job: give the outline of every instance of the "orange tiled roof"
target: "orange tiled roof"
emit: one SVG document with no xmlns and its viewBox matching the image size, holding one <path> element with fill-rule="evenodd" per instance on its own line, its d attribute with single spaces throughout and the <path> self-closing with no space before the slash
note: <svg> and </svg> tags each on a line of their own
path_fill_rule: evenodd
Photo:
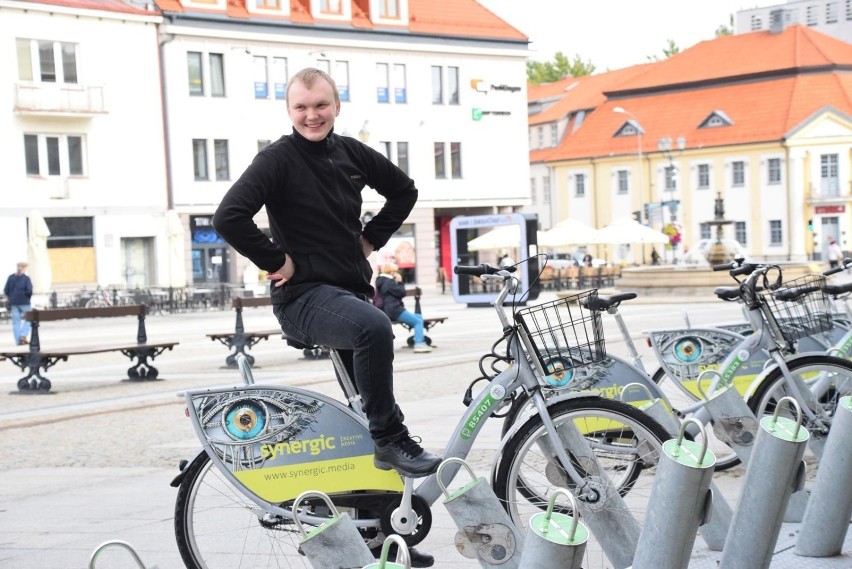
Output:
<svg viewBox="0 0 852 569">
<path fill-rule="evenodd" d="M 415 34 L 481 38 L 526 42 L 529 38 L 474 0 L 408 0 L 409 16 L 409 25 L 401 28 Z M 350 23 L 354 28 L 367 29 L 377 27 L 369 18 L 369 2 L 365 0 L 350 0 L 352 4 L 352 19 Z M 290 15 L 283 20 L 306 25 L 316 23 L 310 12 L 310 0 L 289 0 L 291 4 Z M 244 2 L 252 0 L 228 0 L 227 14 L 232 17 L 263 20 L 274 19 L 282 19 L 264 14 L 254 14 L 247 11 Z M 179 0 L 155 0 L 160 9 L 166 12 L 179 13 L 188 11 L 199 12 L 215 12 L 215 10 L 185 7 Z M 381 26 L 394 29 L 399 26 Z"/>
<path fill-rule="evenodd" d="M 782 140 L 816 113 L 827 106 L 852 117 L 852 45 L 800 26 L 793 26 L 781 33 L 760 32 L 719 38 L 701 43 L 666 60 L 629 69 L 640 68 L 633 77 L 617 83 L 600 82 L 599 103 L 576 132 L 565 136 L 558 147 L 531 151 L 531 162 L 552 161 L 600 156 L 637 154 L 637 136 L 616 137 L 616 133 L 627 120 L 635 117 L 643 128 L 642 142 L 643 152 L 656 152 L 659 138 L 685 136 L 687 149 Z M 734 123 L 730 126 L 698 128 L 716 110 L 722 113 Z M 633 116 L 612 111 L 616 106 L 628 110 Z M 597 99 L 593 93 L 588 93 L 589 100 Z"/>
<path fill-rule="evenodd" d="M 113 12 L 118 12 L 131 14 L 148 15 L 157 14 L 156 10 L 150 11 L 139 8 L 125 3 L 121 0 L 37 0 L 37 4 L 44 4 L 75 8 L 98 10 Z"/>
</svg>

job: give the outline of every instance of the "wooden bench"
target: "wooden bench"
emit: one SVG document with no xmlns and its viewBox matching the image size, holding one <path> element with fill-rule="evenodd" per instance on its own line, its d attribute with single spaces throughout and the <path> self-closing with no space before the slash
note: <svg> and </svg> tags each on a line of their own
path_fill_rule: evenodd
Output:
<svg viewBox="0 0 852 569">
<path fill-rule="evenodd" d="M 249 365 L 254 366 L 255 358 L 246 351 L 262 340 L 266 340 L 271 336 L 284 336 L 280 328 L 274 329 L 251 331 L 245 331 L 242 312 L 245 307 L 271 306 L 271 297 L 267 296 L 261 297 L 249 297 L 245 298 L 237 297 L 232 299 L 232 306 L 236 312 L 235 326 L 233 331 L 206 334 L 211 340 L 220 342 L 227 347 L 235 350 L 226 357 L 226 367 L 234 369 L 238 368 L 236 357 L 242 353 L 247 359 Z"/>
<path fill-rule="evenodd" d="M 42 373 L 60 361 L 66 361 L 71 356 L 118 351 L 135 362 L 128 370 L 128 378 L 132 380 L 155 380 L 160 372 L 149 362 L 166 350 L 170 350 L 179 342 L 148 342 L 145 327 L 145 318 L 148 311 L 147 304 L 132 305 L 89 308 L 34 310 L 28 312 L 23 316 L 32 323 L 32 332 L 29 347 L 0 353 L 2 357 L 9 360 L 27 374 L 17 381 L 18 390 L 23 393 L 47 393 L 51 387 L 51 382 Z M 136 341 L 87 346 L 72 347 L 61 349 L 42 350 L 39 334 L 40 323 L 44 321 L 110 317 L 137 316 L 138 322 Z"/>
<path fill-rule="evenodd" d="M 419 287 L 406 288 L 406 297 L 414 297 L 415 301 L 415 313 L 422 315 L 421 305 L 420 300 L 422 292 Z M 424 331 L 427 331 L 434 326 L 447 320 L 448 316 L 433 316 L 428 318 L 423 317 Z M 414 347 L 414 329 L 412 325 L 397 321 L 392 322 L 401 326 L 410 332 L 407 342 L 409 347 Z M 431 338 L 424 333 L 424 339 L 427 344 L 431 346 L 432 342 Z"/>
</svg>

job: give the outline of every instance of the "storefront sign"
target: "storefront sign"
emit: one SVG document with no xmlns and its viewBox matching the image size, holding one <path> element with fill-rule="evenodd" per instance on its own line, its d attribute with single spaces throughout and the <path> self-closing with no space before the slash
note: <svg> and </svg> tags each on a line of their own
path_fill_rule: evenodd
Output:
<svg viewBox="0 0 852 569">
<path fill-rule="evenodd" d="M 817 213 L 822 215 L 827 214 L 839 214 L 845 212 L 845 205 L 826 205 L 822 206 L 815 206 L 814 210 L 816 215 Z"/>
</svg>

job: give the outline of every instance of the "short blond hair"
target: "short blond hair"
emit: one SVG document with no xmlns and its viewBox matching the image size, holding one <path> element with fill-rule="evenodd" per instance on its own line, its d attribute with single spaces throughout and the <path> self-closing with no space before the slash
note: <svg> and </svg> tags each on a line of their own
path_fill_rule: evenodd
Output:
<svg viewBox="0 0 852 569">
<path fill-rule="evenodd" d="M 285 96 L 288 106 L 289 104 L 289 90 L 293 83 L 297 81 L 301 83 L 306 87 L 310 89 L 319 78 L 329 83 L 332 88 L 335 104 L 339 106 L 340 102 L 338 89 L 335 81 L 328 73 L 316 68 L 308 67 L 299 71 L 291 77 L 286 87 Z"/>
<path fill-rule="evenodd" d="M 394 262 L 389 262 L 382 265 L 381 272 L 384 274 L 392 274 L 398 272 L 398 267 Z"/>
</svg>

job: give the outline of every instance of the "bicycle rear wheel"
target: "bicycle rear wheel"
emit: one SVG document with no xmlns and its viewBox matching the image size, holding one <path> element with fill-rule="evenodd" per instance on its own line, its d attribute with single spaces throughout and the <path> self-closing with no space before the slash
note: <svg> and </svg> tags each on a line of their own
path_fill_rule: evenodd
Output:
<svg viewBox="0 0 852 569">
<path fill-rule="evenodd" d="M 664 428 L 640 410 L 621 402 L 598 397 L 578 397 L 550 405 L 550 417 L 557 429 L 571 422 L 583 433 L 603 471 L 596 473 L 588 462 L 572 456 L 573 465 L 586 480 L 592 481 L 607 476 L 626 502 L 633 515 L 641 525 L 646 511 L 664 441 L 671 438 Z M 525 531 L 531 516 L 547 509 L 552 493 L 556 488 L 564 488 L 576 495 L 576 483 L 570 480 L 562 467 L 544 451 L 551 445 L 542 418 L 534 414 L 512 436 L 503 450 L 493 484 L 495 492 L 518 527 Z M 607 536 L 591 536 L 587 545 L 584 568 L 607 566 L 601 542 Z M 570 502 L 563 497 L 556 501 L 554 510 L 570 514 Z M 605 499 L 598 506 L 605 506 Z"/>
<path fill-rule="evenodd" d="M 175 513 L 175 531 L 178 548 L 186 567 L 192 569 L 224 569 L 264 567 L 286 567 L 310 569 L 311 565 L 305 557 L 299 553 L 298 545 L 301 535 L 292 520 L 276 519 L 262 519 L 263 513 L 257 505 L 237 490 L 211 462 L 206 454 L 190 464 L 178 491 Z M 303 524 L 305 531 L 311 531 L 314 527 Z"/>
</svg>

